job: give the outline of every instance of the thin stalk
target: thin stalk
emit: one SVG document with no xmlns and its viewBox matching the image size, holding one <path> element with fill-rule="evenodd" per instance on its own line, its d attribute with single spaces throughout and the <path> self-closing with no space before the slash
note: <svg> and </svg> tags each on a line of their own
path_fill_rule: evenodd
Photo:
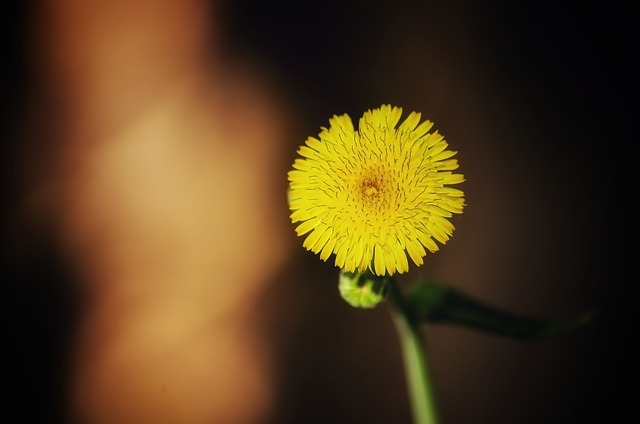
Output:
<svg viewBox="0 0 640 424">
<path fill-rule="evenodd" d="M 434 396 L 429 377 L 430 375 L 427 362 L 424 340 L 419 328 L 420 323 L 413 319 L 411 310 L 394 279 L 390 279 L 389 284 L 390 291 L 389 296 L 390 310 L 392 318 L 399 336 L 404 365 L 410 404 L 413 416 L 414 424 L 437 424 L 438 420 Z"/>
</svg>

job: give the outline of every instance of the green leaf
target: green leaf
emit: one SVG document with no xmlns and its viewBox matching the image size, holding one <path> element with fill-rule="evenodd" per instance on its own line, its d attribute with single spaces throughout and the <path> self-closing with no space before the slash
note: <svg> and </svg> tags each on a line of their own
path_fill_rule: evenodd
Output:
<svg viewBox="0 0 640 424">
<path fill-rule="evenodd" d="M 513 314 L 498 309 L 464 294 L 452 288 L 444 287 L 432 282 L 422 281 L 413 285 L 407 296 L 407 307 L 410 311 L 413 321 L 434 324 L 450 324 L 463 326 L 497 335 L 523 340 L 537 340 L 553 338 L 569 334 L 585 327 L 595 319 L 595 312 L 589 312 L 571 320 L 556 322 L 536 319 Z"/>
</svg>

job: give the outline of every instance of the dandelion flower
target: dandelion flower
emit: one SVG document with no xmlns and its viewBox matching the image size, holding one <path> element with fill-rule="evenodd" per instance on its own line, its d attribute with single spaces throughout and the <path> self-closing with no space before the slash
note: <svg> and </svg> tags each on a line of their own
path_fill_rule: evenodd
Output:
<svg viewBox="0 0 640 424">
<path fill-rule="evenodd" d="M 430 121 L 420 122 L 422 114 L 413 112 L 398 126 L 402 113 L 402 108 L 385 105 L 364 113 L 356 130 L 348 114 L 331 117 L 329 128 L 322 127 L 318 137 L 309 137 L 297 152 L 301 157 L 296 159 L 289 174 L 289 203 L 292 223 L 299 223 L 295 230 L 299 236 L 307 235 L 302 246 L 318 254 L 324 262 L 335 253 L 335 265 L 349 272 L 370 270 L 380 276 L 407 272 L 409 268 L 407 254 L 417 266 L 422 265 L 426 251 L 435 252 L 440 249 L 437 243 L 446 244 L 455 229 L 449 218 L 462 212 L 465 205 L 463 191 L 449 186 L 464 182 L 463 175 L 451 172 L 458 168 L 458 163 L 443 136 L 436 131 L 429 132 L 434 124 Z"/>
</svg>

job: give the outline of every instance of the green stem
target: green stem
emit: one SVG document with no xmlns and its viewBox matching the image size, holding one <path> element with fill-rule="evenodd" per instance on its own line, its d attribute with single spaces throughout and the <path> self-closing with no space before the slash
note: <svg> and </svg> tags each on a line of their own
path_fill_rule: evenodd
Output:
<svg viewBox="0 0 640 424">
<path fill-rule="evenodd" d="M 390 279 L 389 284 L 390 291 L 389 296 L 391 315 L 399 336 L 404 364 L 410 403 L 413 415 L 414 424 L 437 424 L 438 422 L 433 392 L 430 383 L 424 341 L 420 328 L 420 323 L 415 319 L 409 306 L 394 279 Z"/>
</svg>

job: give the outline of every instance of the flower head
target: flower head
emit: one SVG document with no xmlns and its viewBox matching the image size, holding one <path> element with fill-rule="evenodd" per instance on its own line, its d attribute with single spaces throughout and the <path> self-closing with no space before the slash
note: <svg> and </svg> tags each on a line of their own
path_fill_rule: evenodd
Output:
<svg viewBox="0 0 640 424">
<path fill-rule="evenodd" d="M 331 117 L 329 128 L 323 127 L 318 137 L 309 137 L 297 152 L 303 157 L 296 159 L 288 175 L 290 184 L 289 203 L 293 223 L 300 223 L 295 230 L 299 236 L 308 234 L 303 244 L 305 248 L 319 254 L 321 259 L 326 260 L 335 253 L 335 265 L 349 272 L 370 270 L 380 276 L 409 271 L 407 253 L 416 265 L 422 265 L 426 250 L 436 252 L 439 248 L 435 241 L 445 244 L 452 235 L 454 227 L 448 219 L 462 212 L 464 205 L 463 191 L 448 186 L 464 182 L 464 176 L 451 172 L 458 168 L 455 151 L 447 150 L 448 144 L 438 132 L 429 132 L 433 124 L 429 120 L 420 123 L 421 113 L 412 112 L 397 128 L 402 112 L 401 108 L 384 105 L 380 108 L 367 111 L 360 119 L 357 131 L 347 114 Z"/>
</svg>

